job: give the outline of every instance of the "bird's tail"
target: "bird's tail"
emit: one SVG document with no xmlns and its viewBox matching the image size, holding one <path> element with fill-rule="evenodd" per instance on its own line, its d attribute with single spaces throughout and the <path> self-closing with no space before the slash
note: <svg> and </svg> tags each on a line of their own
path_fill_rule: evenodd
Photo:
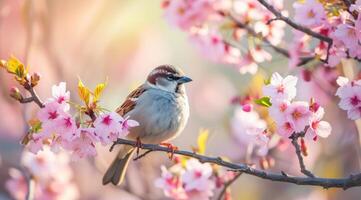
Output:
<svg viewBox="0 0 361 200">
<path fill-rule="evenodd" d="M 112 163 L 107 170 L 104 176 L 103 177 L 103 185 L 105 185 L 111 182 L 112 184 L 116 185 L 120 185 L 122 182 L 124 178 L 126 170 L 130 160 L 131 159 L 134 152 L 134 148 L 130 146 L 124 146 L 124 148 L 120 149 L 119 152 Z"/>
</svg>

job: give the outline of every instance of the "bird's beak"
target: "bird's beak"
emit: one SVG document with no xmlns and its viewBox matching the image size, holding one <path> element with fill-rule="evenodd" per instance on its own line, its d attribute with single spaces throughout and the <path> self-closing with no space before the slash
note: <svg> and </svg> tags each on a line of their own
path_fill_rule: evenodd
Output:
<svg viewBox="0 0 361 200">
<path fill-rule="evenodd" d="M 180 77 L 177 81 L 178 84 L 182 84 L 185 83 L 190 82 L 193 80 L 191 78 L 184 76 Z"/>
</svg>

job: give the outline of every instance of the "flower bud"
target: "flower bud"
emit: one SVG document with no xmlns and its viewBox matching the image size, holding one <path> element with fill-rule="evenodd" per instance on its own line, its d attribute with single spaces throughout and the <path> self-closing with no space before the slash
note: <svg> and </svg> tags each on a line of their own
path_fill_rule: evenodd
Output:
<svg viewBox="0 0 361 200">
<path fill-rule="evenodd" d="M 306 157 L 308 155 L 307 148 L 306 144 L 303 138 L 301 138 L 301 151 L 302 155 Z"/>
<path fill-rule="evenodd" d="M 6 61 L 4 60 L 0 60 L 0 68 L 6 68 Z"/>
<path fill-rule="evenodd" d="M 35 72 L 31 77 L 30 80 L 31 78 L 31 86 L 33 87 L 37 85 L 40 80 L 41 77 L 40 74 L 39 74 Z"/>
<path fill-rule="evenodd" d="M 23 97 L 20 92 L 18 88 L 16 87 L 11 87 L 10 92 L 10 96 L 16 100 L 20 101 L 21 99 L 22 101 Z"/>
</svg>

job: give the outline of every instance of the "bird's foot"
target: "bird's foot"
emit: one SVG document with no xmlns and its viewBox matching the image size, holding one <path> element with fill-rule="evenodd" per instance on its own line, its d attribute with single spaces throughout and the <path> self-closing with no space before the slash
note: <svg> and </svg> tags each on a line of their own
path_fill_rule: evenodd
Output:
<svg viewBox="0 0 361 200">
<path fill-rule="evenodd" d="M 163 142 L 159 144 L 162 146 L 165 146 L 166 147 L 170 150 L 168 154 L 169 159 L 172 160 L 173 160 L 174 154 L 175 151 L 179 149 L 178 147 L 173 145 L 174 144 Z"/>
<path fill-rule="evenodd" d="M 135 145 L 136 149 L 136 153 L 138 157 L 139 153 L 139 152 L 142 147 L 143 146 L 141 141 L 139 137 L 136 138 L 136 143 Z"/>
</svg>

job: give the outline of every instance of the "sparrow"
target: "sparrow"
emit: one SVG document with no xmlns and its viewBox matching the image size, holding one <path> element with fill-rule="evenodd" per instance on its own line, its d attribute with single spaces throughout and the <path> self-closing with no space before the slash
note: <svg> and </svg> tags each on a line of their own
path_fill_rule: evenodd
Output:
<svg viewBox="0 0 361 200">
<path fill-rule="evenodd" d="M 183 74 L 181 70 L 171 65 L 161 65 L 152 70 L 143 84 L 129 94 L 124 102 L 116 111 L 119 114 L 125 118 L 130 118 L 137 121 L 140 125 L 136 127 L 132 127 L 129 134 L 127 135 L 127 139 L 139 141 L 143 143 L 158 144 L 171 140 L 178 136 L 185 126 L 189 116 L 189 106 L 184 84 L 193 80 Z M 116 185 L 120 185 L 124 178 L 127 167 L 136 147 L 130 146 L 124 146 L 120 150 L 103 177 L 103 185 L 110 183 Z"/>
</svg>

